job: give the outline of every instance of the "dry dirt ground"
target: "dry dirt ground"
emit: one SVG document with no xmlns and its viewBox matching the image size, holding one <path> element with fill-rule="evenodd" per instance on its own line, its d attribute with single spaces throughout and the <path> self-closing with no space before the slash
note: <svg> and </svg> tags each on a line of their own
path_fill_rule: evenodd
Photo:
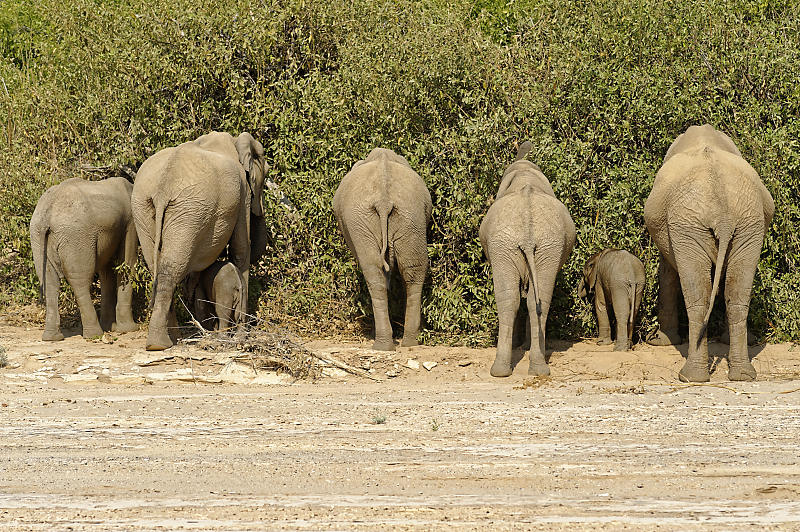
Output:
<svg viewBox="0 0 800 532">
<path fill-rule="evenodd" d="M 494 350 L 441 347 L 398 348 L 393 354 L 377 353 L 362 344 L 314 340 L 306 343 L 314 352 L 364 370 L 373 378 L 352 375 L 328 366 L 317 381 L 296 381 L 231 361 L 231 353 L 213 353 L 182 345 L 160 354 L 145 353 L 143 331 L 90 343 L 75 335 L 60 343 L 42 343 L 39 329 L 0 325 L 0 345 L 5 346 L 7 366 L 0 370 L 0 530 L 300 529 L 367 530 L 383 529 L 544 530 L 641 530 L 800 529 L 800 349 L 788 344 L 752 347 L 760 379 L 753 383 L 725 383 L 726 361 L 717 364 L 710 386 L 683 386 L 675 378 L 686 348 L 657 348 L 641 345 L 623 355 L 591 343 L 552 343 L 552 379 L 527 379 L 525 359 L 510 379 L 495 379 L 487 375 Z M 712 344 L 712 353 L 723 354 L 727 346 Z"/>
</svg>

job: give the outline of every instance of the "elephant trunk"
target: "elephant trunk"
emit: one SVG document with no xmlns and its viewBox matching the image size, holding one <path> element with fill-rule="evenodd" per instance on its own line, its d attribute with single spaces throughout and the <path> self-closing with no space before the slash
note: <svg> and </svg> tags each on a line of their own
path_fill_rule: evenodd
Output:
<svg viewBox="0 0 800 532">
<path fill-rule="evenodd" d="M 717 293 L 725 259 L 731 240 L 733 232 L 729 221 L 724 221 L 718 232 L 718 252 L 716 262 L 711 294 L 708 305 L 708 308 L 699 333 L 698 338 L 702 338 L 706 331 Z"/>
</svg>

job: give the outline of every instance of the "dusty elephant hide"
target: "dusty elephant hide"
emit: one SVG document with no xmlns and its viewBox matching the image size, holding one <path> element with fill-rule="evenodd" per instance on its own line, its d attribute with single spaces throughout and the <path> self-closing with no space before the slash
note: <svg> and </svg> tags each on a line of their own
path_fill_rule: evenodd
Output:
<svg viewBox="0 0 800 532">
<path fill-rule="evenodd" d="M 650 342 L 658 346 L 680 342 L 678 327 L 678 290 L 682 291 L 689 321 L 689 349 L 687 361 L 679 373 L 680 380 L 703 382 L 709 380 L 707 329 L 709 318 L 720 283 L 724 283 L 726 311 L 730 334 L 729 375 L 730 380 L 754 380 L 757 372 L 749 360 L 747 348 L 747 319 L 754 276 L 766 232 L 774 213 L 774 201 L 756 172 L 744 159 L 731 139 L 709 125 L 691 127 L 676 139 L 670 147 L 645 205 L 644 218 L 649 232 L 660 252 L 659 281 L 659 330 Z"/>
<path fill-rule="evenodd" d="M 102 335 L 103 330 L 130 331 L 138 329 L 131 312 L 132 287 L 130 281 L 117 275 L 115 267 L 123 263 L 132 271 L 137 259 L 137 237 L 130 204 L 132 186 L 125 178 L 116 177 L 93 183 L 74 177 L 48 189 L 39 199 L 30 222 L 31 245 L 35 268 L 46 304 L 45 328 L 42 339 L 48 341 L 64 339 L 61 331 L 58 303 L 61 277 L 65 277 L 73 290 L 81 313 L 82 335 L 87 338 Z M 91 298 L 90 289 L 95 273 L 99 273 L 101 284 L 101 313 L 99 321 Z"/>
<path fill-rule="evenodd" d="M 521 146 L 516 159 L 505 171 L 496 197 L 480 226 L 479 235 L 483 249 L 491 265 L 499 325 L 497 354 L 491 369 L 492 376 L 509 376 L 512 372 L 512 350 L 515 318 L 519 309 L 522 290 L 526 290 L 530 333 L 529 374 L 548 375 L 550 370 L 545 357 L 545 329 L 557 273 L 566 261 L 573 249 L 576 237 L 574 224 L 566 208 L 554 195 L 550 184 L 538 166 L 524 159 L 532 146 L 527 142 Z"/>
<path fill-rule="evenodd" d="M 424 182 L 403 157 L 388 149 L 374 148 L 366 159 L 358 161 L 340 183 L 333 200 L 333 210 L 348 247 L 355 256 L 366 280 L 372 302 L 375 327 L 375 340 L 373 348 L 379 350 L 394 350 L 394 344 L 388 309 L 388 285 L 392 267 L 396 264 L 403 279 L 406 291 L 406 301 L 403 346 L 417 345 L 421 319 L 421 293 L 428 265 L 426 229 L 430 222 L 432 209 L 431 197 Z"/>
</svg>

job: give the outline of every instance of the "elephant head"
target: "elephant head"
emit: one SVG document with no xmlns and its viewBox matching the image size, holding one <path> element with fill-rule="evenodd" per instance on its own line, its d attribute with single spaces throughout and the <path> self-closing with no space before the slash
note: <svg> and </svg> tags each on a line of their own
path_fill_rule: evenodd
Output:
<svg viewBox="0 0 800 532">
<path fill-rule="evenodd" d="M 598 274 L 597 269 L 598 260 L 611 250 L 608 248 L 594 254 L 588 258 L 583 270 L 582 277 L 577 288 L 579 298 L 586 298 L 590 292 L 594 292 L 597 281 Z"/>
<path fill-rule="evenodd" d="M 266 165 L 264 159 L 264 150 L 262 144 L 256 140 L 247 132 L 242 132 L 235 140 L 235 146 L 239 156 L 239 160 L 246 172 L 248 185 L 250 189 L 251 197 L 251 212 L 254 216 L 263 217 L 263 190 L 266 173 Z"/>
</svg>

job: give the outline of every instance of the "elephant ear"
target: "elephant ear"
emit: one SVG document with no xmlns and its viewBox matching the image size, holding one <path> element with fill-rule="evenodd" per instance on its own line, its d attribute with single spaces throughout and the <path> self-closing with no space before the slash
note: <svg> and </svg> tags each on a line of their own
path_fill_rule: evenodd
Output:
<svg viewBox="0 0 800 532">
<path fill-rule="evenodd" d="M 254 160 L 254 156 L 263 158 L 263 146 L 257 141 L 247 132 L 242 132 L 235 140 L 235 146 L 239 156 L 239 160 L 247 173 L 252 173 Z"/>
<path fill-rule="evenodd" d="M 263 215 L 263 188 L 266 170 L 264 162 L 264 149 L 261 143 L 256 140 L 247 132 L 242 132 L 235 140 L 235 145 L 239 158 L 240 162 L 247 174 L 247 181 L 250 188 L 251 196 L 251 210 L 252 214 L 259 216 Z"/>
<path fill-rule="evenodd" d="M 597 272 L 597 262 L 602 252 L 600 253 L 596 253 L 589 258 L 584 266 L 583 273 L 584 282 L 588 285 L 588 291 L 593 292 L 596 286 L 598 273 Z"/>
</svg>

